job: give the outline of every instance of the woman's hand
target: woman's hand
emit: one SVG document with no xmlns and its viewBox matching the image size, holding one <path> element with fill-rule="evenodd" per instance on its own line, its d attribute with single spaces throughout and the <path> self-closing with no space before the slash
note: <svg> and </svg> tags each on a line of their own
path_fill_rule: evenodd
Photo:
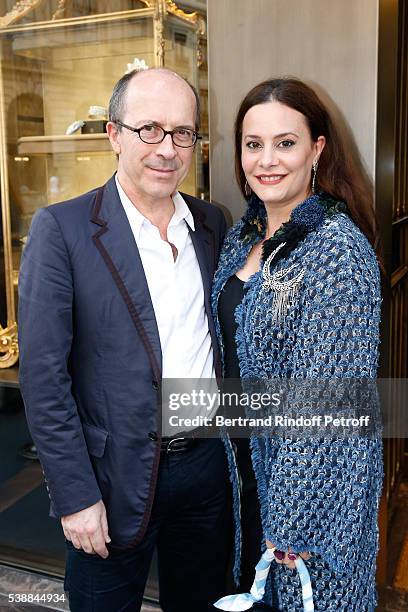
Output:
<svg viewBox="0 0 408 612">
<path fill-rule="evenodd" d="M 278 564 L 282 564 L 286 565 L 289 569 L 295 569 L 296 567 L 294 561 L 298 555 L 304 560 L 307 560 L 311 558 L 311 554 L 308 552 L 302 552 L 297 554 L 292 552 L 290 546 L 288 552 L 279 551 L 277 550 L 274 552 L 275 560 Z M 266 539 L 267 548 L 274 548 L 275 546 L 273 543 Z"/>
</svg>

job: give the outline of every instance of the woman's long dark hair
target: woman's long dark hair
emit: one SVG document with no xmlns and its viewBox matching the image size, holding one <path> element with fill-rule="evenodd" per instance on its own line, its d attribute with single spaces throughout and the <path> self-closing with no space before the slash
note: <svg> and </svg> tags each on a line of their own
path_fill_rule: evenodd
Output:
<svg viewBox="0 0 408 612">
<path fill-rule="evenodd" d="M 246 199 L 245 188 L 246 180 L 241 161 L 242 126 L 245 115 L 253 106 L 273 101 L 277 101 L 301 113 L 305 118 L 310 131 L 311 137 L 314 142 L 321 136 L 325 137 L 326 143 L 319 159 L 317 182 L 319 189 L 346 203 L 351 217 L 356 224 L 369 240 L 376 252 L 381 263 L 381 257 L 379 251 L 377 226 L 375 216 L 372 191 L 361 169 L 353 163 L 352 156 L 346 156 L 343 143 L 326 107 L 310 86 L 295 78 L 275 78 L 263 82 L 254 87 L 244 98 L 239 108 L 235 123 L 235 167 L 236 177 L 242 193 Z"/>
</svg>

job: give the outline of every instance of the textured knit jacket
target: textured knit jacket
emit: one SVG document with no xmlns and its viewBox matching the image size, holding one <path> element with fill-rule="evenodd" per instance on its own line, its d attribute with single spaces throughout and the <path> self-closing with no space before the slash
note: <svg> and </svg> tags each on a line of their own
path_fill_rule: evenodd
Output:
<svg viewBox="0 0 408 612">
<path fill-rule="evenodd" d="M 380 437 L 350 437 L 322 439 L 273 435 L 252 438 L 252 456 L 258 487 L 264 535 L 282 550 L 309 551 L 313 554 L 307 565 L 311 578 L 315 609 L 325 611 L 372 612 L 376 606 L 375 569 L 378 536 L 377 516 L 383 471 Z M 285 259 L 281 259 L 273 270 L 277 272 L 296 264 L 295 272 L 305 270 L 302 281 L 284 316 L 278 319 L 272 308 L 273 293 L 263 289 L 262 269 L 248 280 L 243 300 L 234 313 L 238 327 L 236 335 L 237 349 L 242 379 L 299 378 L 315 379 L 338 378 L 375 378 L 377 369 L 380 313 L 380 280 L 376 257 L 368 241 L 345 213 L 338 213 L 324 220 L 322 225 L 308 234 Z M 242 220 L 227 235 L 213 287 L 213 309 L 221 350 L 223 343 L 217 309 L 218 299 L 229 277 L 242 267 L 256 239 L 246 242 L 241 239 Z M 267 601 L 284 612 L 302 611 L 300 582 L 295 570 L 272 563 Z M 233 454 L 229 452 L 236 520 L 239 520 L 238 483 Z M 235 576 L 239 576 L 240 534 L 237 530 Z"/>
</svg>

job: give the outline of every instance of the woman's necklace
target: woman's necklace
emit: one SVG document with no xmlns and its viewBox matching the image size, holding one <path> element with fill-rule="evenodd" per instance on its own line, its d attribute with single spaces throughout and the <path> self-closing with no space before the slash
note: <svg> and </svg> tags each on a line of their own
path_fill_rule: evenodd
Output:
<svg viewBox="0 0 408 612">
<path fill-rule="evenodd" d="M 317 230 L 323 223 L 325 219 L 337 213 L 347 213 L 347 207 L 344 202 L 338 201 L 328 194 L 323 192 L 318 194 L 313 194 L 293 209 L 289 220 L 285 223 L 269 238 L 263 239 L 262 256 L 262 261 L 266 262 L 279 245 L 283 245 L 270 261 L 270 266 L 275 267 L 278 261 L 286 258 L 307 235 L 310 231 Z M 264 236 L 267 229 L 267 216 L 264 204 L 256 195 L 252 193 L 246 213 L 242 219 L 243 225 L 241 229 L 240 236 L 244 243 L 256 241 L 260 236 Z"/>
<path fill-rule="evenodd" d="M 296 263 L 274 272 L 274 269 L 278 261 L 288 258 L 290 254 L 296 247 L 311 231 L 316 230 L 321 226 L 326 218 L 338 212 L 346 212 L 347 208 L 344 204 L 333 199 L 325 194 L 314 194 L 296 207 L 292 212 L 289 220 L 285 223 L 269 238 L 264 238 L 261 243 L 262 247 L 261 265 L 263 282 L 261 292 L 272 292 L 272 302 L 271 306 L 274 322 L 283 322 L 286 314 L 292 303 L 302 283 L 306 270 Z M 258 238 L 260 233 L 266 234 L 267 226 L 267 217 L 265 207 L 261 201 L 252 199 L 251 205 L 243 219 L 243 226 L 241 230 L 241 237 L 244 242 Z"/>
</svg>

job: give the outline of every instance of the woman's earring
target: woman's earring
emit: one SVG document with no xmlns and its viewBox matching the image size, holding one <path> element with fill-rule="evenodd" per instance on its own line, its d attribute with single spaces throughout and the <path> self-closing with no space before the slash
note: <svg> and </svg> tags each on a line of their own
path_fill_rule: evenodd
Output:
<svg viewBox="0 0 408 612">
<path fill-rule="evenodd" d="M 318 158 L 316 158 L 313 163 L 312 166 L 312 173 L 313 171 L 312 178 L 312 194 L 315 194 L 316 180 L 317 171 L 318 167 Z"/>
<path fill-rule="evenodd" d="M 252 191 L 249 185 L 247 180 L 246 180 L 244 189 L 245 193 L 246 196 L 249 197 L 251 195 Z"/>
</svg>

